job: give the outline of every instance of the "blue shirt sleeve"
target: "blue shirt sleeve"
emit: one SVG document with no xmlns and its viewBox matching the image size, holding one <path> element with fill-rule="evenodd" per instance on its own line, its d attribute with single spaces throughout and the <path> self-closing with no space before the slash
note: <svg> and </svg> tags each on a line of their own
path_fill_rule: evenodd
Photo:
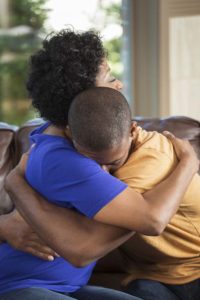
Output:
<svg viewBox="0 0 200 300">
<path fill-rule="evenodd" d="M 56 149 L 49 151 L 43 156 L 41 153 L 37 154 L 37 147 L 33 149 L 33 150 L 30 156 L 26 175 L 30 184 L 51 202 L 64 207 L 74 208 L 88 217 L 92 217 L 107 204 L 127 187 L 127 185 L 103 170 L 96 162 L 80 154 L 74 150 L 68 151 L 65 149 Z M 38 162 L 38 156 L 40 156 L 40 162 Z"/>
</svg>

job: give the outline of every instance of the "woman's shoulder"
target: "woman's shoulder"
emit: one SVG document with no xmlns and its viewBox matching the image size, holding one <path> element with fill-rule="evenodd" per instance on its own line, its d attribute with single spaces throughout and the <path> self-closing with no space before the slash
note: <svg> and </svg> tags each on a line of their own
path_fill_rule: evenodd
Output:
<svg viewBox="0 0 200 300">
<path fill-rule="evenodd" d="M 43 174 L 50 176 L 51 173 L 56 174 L 58 178 L 65 176 L 65 178 L 69 179 L 74 178 L 85 178 L 91 176 L 96 173 L 101 171 L 101 167 L 93 160 L 79 153 L 74 147 L 70 141 L 65 138 L 58 137 L 54 136 L 41 136 L 38 140 L 31 151 L 29 161 L 29 170 L 37 169 L 42 170 Z"/>
</svg>

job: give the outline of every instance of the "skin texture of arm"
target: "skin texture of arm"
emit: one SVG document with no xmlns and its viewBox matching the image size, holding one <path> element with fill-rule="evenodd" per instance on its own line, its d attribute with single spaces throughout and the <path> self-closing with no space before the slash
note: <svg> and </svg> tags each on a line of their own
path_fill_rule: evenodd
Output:
<svg viewBox="0 0 200 300">
<path fill-rule="evenodd" d="M 9 243 L 13 247 L 19 250 L 24 251 L 28 253 L 36 256 L 42 259 L 50 261 L 54 260 L 54 257 L 59 256 L 56 252 L 46 245 L 46 244 L 33 230 L 25 221 L 16 209 L 13 212 L 0 216 L 0 243 L 5 241 Z"/>
<path fill-rule="evenodd" d="M 98 221 L 126 228 L 123 230 L 112 226 L 110 227 L 86 218 L 72 211 L 67 211 L 63 208 L 57 207 L 47 202 L 28 186 L 23 179 L 19 167 L 12 171 L 7 180 L 7 188 L 18 209 L 23 216 L 40 236 L 56 251 L 75 265 L 80 266 L 85 264 L 104 255 L 130 238 L 133 233 L 127 232 L 126 229 L 134 230 L 145 234 L 156 235 L 161 233 L 177 209 L 184 193 L 194 174 L 198 169 L 198 161 L 190 145 L 185 142 L 179 140 L 178 145 L 181 150 L 179 157 L 180 161 L 173 173 L 164 181 L 151 191 L 147 192 L 144 197 L 129 188 L 128 188 L 120 194 L 107 205 L 95 216 Z"/>
<path fill-rule="evenodd" d="M 26 220 L 42 239 L 63 257 L 70 261 L 74 266 L 81 267 L 105 255 L 109 252 L 116 248 L 129 239 L 134 233 L 128 230 L 105 224 L 87 218 L 69 209 L 61 208 L 48 202 L 32 189 L 26 182 L 23 176 L 18 171 L 16 167 L 10 174 L 8 178 L 7 189 L 9 189 L 9 193 L 16 203 L 18 203 L 18 197 L 20 194 L 20 199 L 23 198 L 23 202 L 29 203 L 27 207 L 29 210 L 20 210 L 21 204 L 17 207 L 19 211 Z M 4 224 L 1 231 L 5 231 L 6 224 L 9 224 L 9 217 Z M 23 189 L 23 195 L 21 192 Z"/>
<path fill-rule="evenodd" d="M 163 231 L 170 220 L 177 210 L 184 194 L 194 175 L 199 169 L 199 161 L 194 150 L 188 141 L 175 138 L 170 132 L 163 132 L 172 142 L 180 162 L 170 176 L 151 190 L 141 195 L 128 188 L 107 205 L 95 215 L 94 219 L 107 224 L 111 224 L 132 230 L 133 227 L 136 232 L 148 235 L 160 235 Z M 122 194 L 124 194 L 124 200 L 121 199 Z M 134 212 L 134 218 L 130 214 Z"/>
</svg>

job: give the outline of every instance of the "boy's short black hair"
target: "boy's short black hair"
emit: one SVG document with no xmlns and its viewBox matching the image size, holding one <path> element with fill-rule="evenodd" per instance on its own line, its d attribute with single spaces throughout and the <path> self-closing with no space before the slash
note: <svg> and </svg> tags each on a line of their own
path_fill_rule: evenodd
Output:
<svg viewBox="0 0 200 300">
<path fill-rule="evenodd" d="M 103 87 L 96 87 L 84 91 L 76 96 L 71 105 L 68 118 L 69 122 L 69 126 L 73 140 L 86 149 L 93 151 L 99 151 L 106 150 L 119 145 L 122 139 L 125 135 L 130 133 L 131 123 L 131 112 L 127 101 L 121 93 L 111 88 Z"/>
<path fill-rule="evenodd" d="M 104 48 L 99 34 L 93 31 L 77 32 L 69 28 L 59 32 L 50 34 L 44 41 L 42 49 L 32 55 L 30 63 L 30 70 L 27 82 L 27 89 L 32 100 L 32 105 L 39 111 L 40 116 L 50 121 L 55 125 L 60 126 L 66 126 L 68 123 L 68 112 L 71 102 L 76 95 L 85 89 L 87 89 L 94 86 L 99 67 L 103 60 L 107 55 L 107 54 Z"/>
</svg>

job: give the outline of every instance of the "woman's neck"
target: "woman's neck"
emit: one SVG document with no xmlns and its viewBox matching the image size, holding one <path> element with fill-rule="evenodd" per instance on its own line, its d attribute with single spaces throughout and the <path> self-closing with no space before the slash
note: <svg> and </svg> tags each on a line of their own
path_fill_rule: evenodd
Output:
<svg viewBox="0 0 200 300">
<path fill-rule="evenodd" d="M 60 127 L 53 125 L 51 125 L 47 127 L 43 133 L 45 134 L 58 136 L 65 137 L 66 137 L 65 131 L 65 127 Z"/>
</svg>

